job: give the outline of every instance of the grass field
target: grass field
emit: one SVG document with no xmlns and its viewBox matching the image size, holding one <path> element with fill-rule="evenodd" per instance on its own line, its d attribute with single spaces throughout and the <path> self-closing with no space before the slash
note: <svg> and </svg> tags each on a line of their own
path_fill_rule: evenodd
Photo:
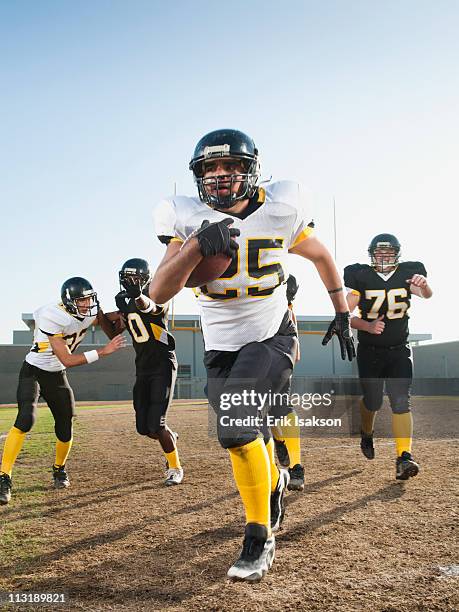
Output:
<svg viewBox="0 0 459 612">
<path fill-rule="evenodd" d="M 60 492 L 51 489 L 51 467 L 54 457 L 53 421 L 47 408 L 40 409 L 37 424 L 27 440 L 14 471 L 14 489 L 11 504 L 0 508 L 0 590 L 55 592 L 64 589 L 69 595 L 68 610 L 373 610 L 389 612 L 459 609 L 459 578 L 453 574 L 458 563 L 457 517 L 458 499 L 457 462 L 458 440 L 418 440 L 415 450 L 422 467 L 418 477 L 406 483 L 394 481 L 394 448 L 388 439 L 379 441 L 376 460 L 368 462 L 360 455 L 357 439 L 303 439 L 303 462 L 306 468 L 306 485 L 304 493 L 289 493 L 284 527 L 277 538 L 276 562 L 263 582 L 253 585 L 227 582 L 226 571 L 239 550 L 243 528 L 242 508 L 234 485 L 226 452 L 208 434 L 206 406 L 174 403 L 168 421 L 180 433 L 179 446 L 186 476 L 181 487 L 163 487 L 162 456 L 156 443 L 135 434 L 131 405 L 78 406 L 73 448 L 68 464 L 72 487 Z M 6 433 L 14 419 L 15 409 L 0 409 L 0 434 Z M 445 403 L 442 397 L 430 401 L 440 409 Z"/>
</svg>

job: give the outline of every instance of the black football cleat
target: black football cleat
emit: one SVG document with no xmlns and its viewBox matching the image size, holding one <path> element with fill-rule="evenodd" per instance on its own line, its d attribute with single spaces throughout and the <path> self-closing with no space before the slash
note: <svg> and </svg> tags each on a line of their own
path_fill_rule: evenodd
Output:
<svg viewBox="0 0 459 612">
<path fill-rule="evenodd" d="M 285 468 L 288 468 L 290 464 L 290 460 L 288 450 L 284 440 L 278 440 L 274 438 L 275 449 L 278 461 L 281 466 Z"/>
<path fill-rule="evenodd" d="M 268 539 L 268 532 L 266 526 L 255 523 L 248 523 L 245 528 L 245 535 L 241 552 L 239 557 L 230 568 L 227 573 L 228 578 L 235 580 L 241 580 L 251 582 L 259 582 L 271 567 L 274 559 L 275 551 L 275 539 L 273 534 Z"/>
<path fill-rule="evenodd" d="M 270 502 L 271 516 L 271 529 L 273 533 L 279 530 L 283 521 L 285 513 L 285 493 L 286 493 L 290 478 L 289 472 L 287 470 L 281 469 L 279 473 L 279 477 L 276 488 L 271 494 Z"/>
<path fill-rule="evenodd" d="M 57 466 L 53 465 L 53 471 L 54 489 L 62 489 L 70 487 L 70 482 L 67 473 L 65 469 L 65 465 L 63 466 Z"/>
<path fill-rule="evenodd" d="M 401 456 L 397 458 L 396 463 L 396 480 L 407 480 L 411 477 L 415 477 L 419 471 L 419 466 L 413 459 L 409 452 L 404 451 Z"/>
<path fill-rule="evenodd" d="M 302 465 L 298 464 L 289 469 L 290 480 L 288 486 L 288 490 L 299 491 L 304 491 L 304 469 Z"/>
<path fill-rule="evenodd" d="M 4 505 L 8 504 L 11 498 L 12 481 L 10 476 L 4 473 L 0 473 L 0 505 Z"/>
<path fill-rule="evenodd" d="M 367 459 L 371 460 L 375 458 L 374 444 L 373 439 L 373 435 L 367 434 L 361 431 L 361 437 L 360 446 L 362 453 Z"/>
</svg>

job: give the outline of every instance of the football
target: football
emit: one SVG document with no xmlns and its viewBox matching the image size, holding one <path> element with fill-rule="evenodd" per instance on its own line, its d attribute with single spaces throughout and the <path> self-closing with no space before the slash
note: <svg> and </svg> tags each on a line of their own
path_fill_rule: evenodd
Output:
<svg viewBox="0 0 459 612">
<path fill-rule="evenodd" d="M 195 268 L 190 275 L 185 285 L 186 287 L 190 288 L 199 287 L 220 277 L 227 269 L 231 262 L 231 257 L 222 253 L 218 253 L 220 254 L 204 257 L 201 261 Z"/>
<path fill-rule="evenodd" d="M 119 311 L 111 311 L 113 312 L 108 312 L 104 313 L 108 320 L 114 323 L 114 327 L 116 334 L 118 334 L 122 332 L 126 327 L 124 323 L 123 317 Z"/>
</svg>

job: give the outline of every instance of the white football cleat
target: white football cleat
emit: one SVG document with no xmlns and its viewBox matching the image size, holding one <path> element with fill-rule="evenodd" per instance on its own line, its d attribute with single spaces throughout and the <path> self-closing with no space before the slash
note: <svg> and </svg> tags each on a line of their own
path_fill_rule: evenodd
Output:
<svg viewBox="0 0 459 612">
<path fill-rule="evenodd" d="M 166 471 L 166 476 L 165 485 L 168 486 L 177 485 L 181 483 L 184 477 L 184 473 L 182 468 L 168 468 Z"/>
</svg>

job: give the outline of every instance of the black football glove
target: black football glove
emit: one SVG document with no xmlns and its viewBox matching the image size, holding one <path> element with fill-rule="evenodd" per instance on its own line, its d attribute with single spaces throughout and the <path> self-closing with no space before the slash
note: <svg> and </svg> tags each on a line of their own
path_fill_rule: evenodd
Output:
<svg viewBox="0 0 459 612">
<path fill-rule="evenodd" d="M 142 289 L 140 279 L 126 277 L 124 281 L 125 297 L 129 297 L 135 299 L 139 297 L 142 293 Z"/>
<path fill-rule="evenodd" d="M 345 312 L 343 313 L 336 313 L 335 319 L 331 323 L 322 341 L 322 345 L 326 346 L 334 334 L 337 336 L 340 344 L 341 354 L 342 359 L 346 360 L 346 353 L 350 362 L 356 356 L 355 349 L 354 340 L 350 326 L 350 312 Z"/>
<path fill-rule="evenodd" d="M 239 247 L 234 238 L 240 235 L 240 229 L 228 227 L 235 221 L 231 218 L 226 218 L 219 222 L 210 223 L 208 220 L 204 220 L 199 230 L 194 235 L 198 240 L 201 253 L 204 257 L 223 253 L 231 257 L 235 255 Z"/>
<path fill-rule="evenodd" d="M 299 286 L 294 276 L 290 274 L 287 279 L 287 286 L 286 293 L 288 304 L 292 304 L 293 300 L 294 300 L 298 290 Z"/>
</svg>

